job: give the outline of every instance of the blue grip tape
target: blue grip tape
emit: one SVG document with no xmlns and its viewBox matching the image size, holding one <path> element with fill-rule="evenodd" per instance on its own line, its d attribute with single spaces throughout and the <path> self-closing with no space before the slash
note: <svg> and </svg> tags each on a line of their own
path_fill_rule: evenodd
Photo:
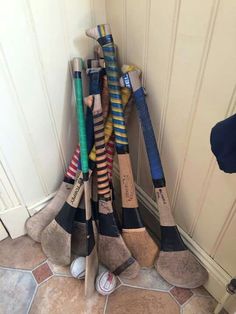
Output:
<svg viewBox="0 0 236 314">
<path fill-rule="evenodd" d="M 102 89 L 102 75 L 103 73 L 101 69 L 97 70 L 90 69 L 88 70 L 89 84 L 89 95 L 93 95 L 100 94 Z"/>
<path fill-rule="evenodd" d="M 164 174 L 161 162 L 160 156 L 157 145 L 150 117 L 143 90 L 142 86 L 141 88 L 140 88 L 134 92 L 134 97 L 137 109 L 143 132 L 146 148 L 147 153 L 149 161 L 151 171 L 152 179 L 155 180 L 163 179 L 164 178 Z"/>
</svg>

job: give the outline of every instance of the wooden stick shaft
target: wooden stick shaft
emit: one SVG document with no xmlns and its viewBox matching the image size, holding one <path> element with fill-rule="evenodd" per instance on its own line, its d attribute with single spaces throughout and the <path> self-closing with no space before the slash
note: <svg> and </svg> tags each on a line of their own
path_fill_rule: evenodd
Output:
<svg viewBox="0 0 236 314">
<path fill-rule="evenodd" d="M 125 223 L 125 228 L 144 228 L 137 209 L 138 205 L 135 189 L 134 181 L 130 159 L 128 145 L 128 141 L 125 123 L 122 101 L 120 84 L 119 83 L 119 74 L 112 35 L 110 34 L 108 25 L 98 25 L 96 28 L 86 32 L 91 37 L 96 38 L 102 47 L 106 66 L 106 70 L 112 113 L 113 125 L 115 137 L 116 148 L 118 155 L 118 159 L 121 176 L 122 203 L 123 211 L 128 215 L 123 215 L 123 222 L 128 219 L 129 223 Z M 128 214 L 126 204 L 128 205 L 129 212 Z"/>
</svg>

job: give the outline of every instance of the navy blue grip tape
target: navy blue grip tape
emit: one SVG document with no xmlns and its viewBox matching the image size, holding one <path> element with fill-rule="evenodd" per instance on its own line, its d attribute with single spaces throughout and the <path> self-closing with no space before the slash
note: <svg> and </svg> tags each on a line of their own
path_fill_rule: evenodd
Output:
<svg viewBox="0 0 236 314">
<path fill-rule="evenodd" d="M 159 180 L 164 178 L 164 175 L 160 157 L 152 125 L 150 117 L 143 90 L 142 86 L 141 88 L 134 92 L 134 97 L 137 109 L 138 109 L 138 113 L 142 128 L 148 157 L 151 171 L 152 179 L 155 180 Z"/>
<path fill-rule="evenodd" d="M 93 95 L 100 94 L 101 92 L 102 87 L 102 83 L 101 76 L 102 78 L 102 73 L 101 71 L 97 72 L 93 72 L 91 70 L 88 74 L 89 78 L 89 95 Z"/>
</svg>

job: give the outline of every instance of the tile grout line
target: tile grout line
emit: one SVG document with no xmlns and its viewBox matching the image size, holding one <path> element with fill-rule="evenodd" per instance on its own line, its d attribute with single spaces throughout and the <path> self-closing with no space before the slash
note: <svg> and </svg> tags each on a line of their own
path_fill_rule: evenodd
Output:
<svg viewBox="0 0 236 314">
<path fill-rule="evenodd" d="M 49 268 L 54 275 L 54 272 L 50 266 L 49 262 L 48 264 L 48 258 L 46 261 L 48 265 Z"/>
<path fill-rule="evenodd" d="M 70 274 L 65 274 L 58 272 L 58 273 L 53 270 L 52 267 L 50 267 L 53 265 L 59 266 L 55 264 L 54 264 L 47 259 L 46 261 L 48 265 L 49 268 L 54 276 L 60 277 L 75 278 Z M 51 264 L 51 266 L 50 266 L 50 262 Z"/>
<path fill-rule="evenodd" d="M 31 272 L 32 272 L 39 267 L 46 263 L 47 263 L 47 259 L 46 259 L 32 269 Z"/>
<path fill-rule="evenodd" d="M 50 279 L 54 277 L 55 277 L 53 273 L 52 275 L 47 278 L 40 283 L 38 283 L 38 287 L 40 287 L 46 282 Z"/>
<path fill-rule="evenodd" d="M 106 297 L 106 299 L 104 307 L 103 314 L 107 313 L 106 312 L 107 305 L 109 296 L 108 294 Z"/>
<path fill-rule="evenodd" d="M 136 286 L 124 283 L 123 286 L 132 288 L 136 289 L 140 289 L 144 290 L 153 291 L 160 292 L 169 293 L 169 290 L 164 290 L 160 289 L 150 288 L 138 286 Z"/>
<path fill-rule="evenodd" d="M 35 277 L 34 279 L 36 283 L 36 286 L 30 302 L 28 307 L 27 312 L 26 314 L 29 314 L 32 304 L 37 293 L 39 285 L 38 287 L 38 282 L 37 284 Z"/>
<path fill-rule="evenodd" d="M 34 281 L 35 281 L 37 287 L 39 285 L 35 277 L 32 272 L 31 270 L 31 274 L 32 276 Z"/>
<path fill-rule="evenodd" d="M 194 294 L 180 307 L 182 308 L 186 306 L 191 300 L 195 295 Z"/>
<path fill-rule="evenodd" d="M 176 286 L 171 286 L 168 291 L 169 292 Z"/>
<path fill-rule="evenodd" d="M 124 285 L 120 283 L 120 284 L 117 285 L 112 293 L 117 290 L 121 287 L 124 286 Z"/>
<path fill-rule="evenodd" d="M 25 269 L 15 268 L 8 267 L 2 266 L 0 266 L 0 269 L 5 270 L 7 270 L 12 271 L 10 270 L 16 271 L 14 270 L 21 272 L 32 273 L 32 270 Z"/>
<path fill-rule="evenodd" d="M 181 310 L 181 306 L 182 306 L 179 302 L 174 296 L 174 295 L 171 294 L 169 290 L 168 293 L 173 300 L 179 305 L 179 306 Z"/>
<path fill-rule="evenodd" d="M 117 276 L 121 283 L 121 284 L 125 284 L 124 283 L 120 277 L 118 276 Z"/>
<path fill-rule="evenodd" d="M 54 273 L 53 271 L 53 273 L 55 277 L 59 277 L 72 278 L 80 280 L 84 280 L 83 279 L 79 279 L 72 276 L 73 275 L 69 275 L 58 273 Z"/>
</svg>

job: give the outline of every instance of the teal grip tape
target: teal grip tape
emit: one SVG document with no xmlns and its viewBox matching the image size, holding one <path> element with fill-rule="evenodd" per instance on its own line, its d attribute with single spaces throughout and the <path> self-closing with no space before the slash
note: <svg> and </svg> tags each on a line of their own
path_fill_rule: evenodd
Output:
<svg viewBox="0 0 236 314">
<path fill-rule="evenodd" d="M 87 138 L 86 137 L 85 118 L 84 113 L 83 98 L 82 81 L 81 76 L 81 72 L 77 71 L 74 71 L 74 84 L 75 88 L 76 104 L 77 120 L 79 128 L 80 149 L 81 163 L 81 167 L 83 174 L 88 173 L 89 170 L 88 161 Z"/>
</svg>

